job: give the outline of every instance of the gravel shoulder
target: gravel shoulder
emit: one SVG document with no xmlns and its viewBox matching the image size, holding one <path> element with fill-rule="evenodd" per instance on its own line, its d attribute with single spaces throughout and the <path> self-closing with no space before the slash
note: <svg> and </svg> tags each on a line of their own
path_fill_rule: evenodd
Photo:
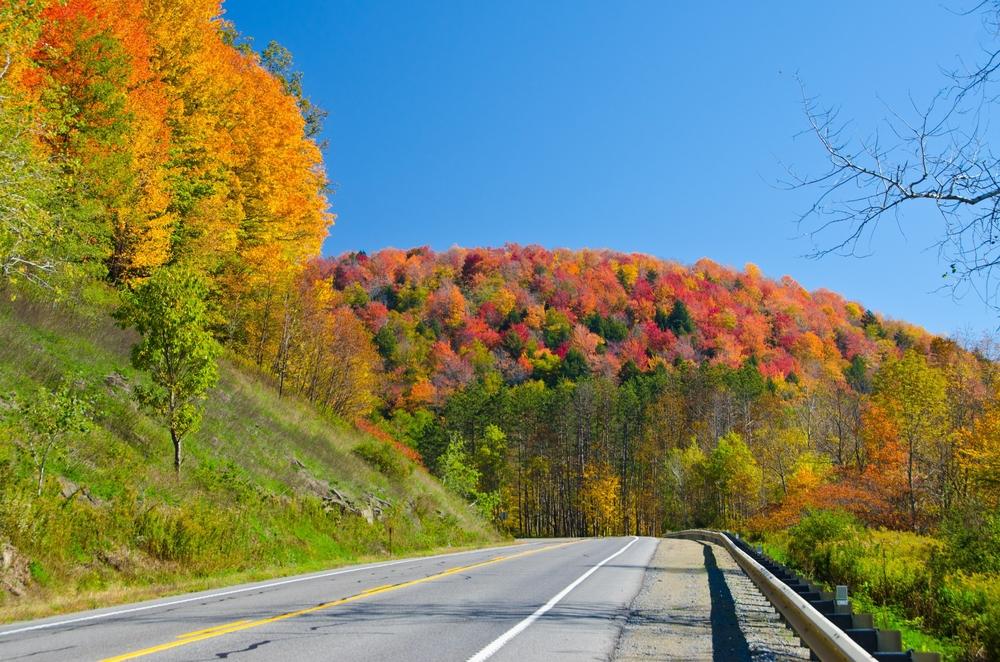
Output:
<svg viewBox="0 0 1000 662">
<path fill-rule="evenodd" d="M 786 624 L 771 604 L 759 591 L 754 583 L 740 568 L 730 554 L 720 547 L 711 545 L 715 549 L 717 562 L 731 594 L 736 617 L 746 642 L 750 658 L 754 662 L 784 662 L 798 660 L 810 660 L 810 650 L 802 646 L 800 640 Z"/>
<path fill-rule="evenodd" d="M 661 539 L 644 575 L 642 586 L 630 606 L 629 614 L 618 641 L 613 659 L 625 662 L 645 660 L 723 660 L 735 662 L 751 662 L 809 660 L 809 650 L 801 647 L 798 640 L 725 549 L 709 543 L 675 539 Z"/>
<path fill-rule="evenodd" d="M 711 660 L 713 656 L 713 636 L 711 618 L 711 600 L 702 545 L 694 541 L 670 539 L 661 539 L 647 568 L 642 586 L 633 601 L 613 659 L 624 661 L 673 659 L 678 660 Z"/>
</svg>

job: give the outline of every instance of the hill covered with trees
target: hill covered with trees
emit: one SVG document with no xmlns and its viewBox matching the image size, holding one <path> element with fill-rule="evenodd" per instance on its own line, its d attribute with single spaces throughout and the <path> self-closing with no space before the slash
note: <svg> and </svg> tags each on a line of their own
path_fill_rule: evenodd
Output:
<svg viewBox="0 0 1000 662">
<path fill-rule="evenodd" d="M 304 281 L 333 291 L 335 302 L 365 325 L 380 355 L 384 382 L 379 409 L 389 429 L 415 447 L 448 480 L 448 463 L 463 458 L 479 478 L 467 491 L 489 502 L 505 525 L 520 533 L 538 535 L 660 531 L 674 526 L 705 525 L 776 527 L 792 523 L 805 503 L 839 504 L 873 524 L 928 531 L 958 502 L 996 497 L 989 475 L 996 457 L 977 430 L 998 411 L 988 348 L 967 348 L 903 322 L 885 319 L 830 291 L 808 292 L 790 278 L 768 280 L 751 264 L 740 272 L 703 260 L 689 267 L 643 255 L 508 246 L 500 249 L 386 250 L 370 255 L 355 253 L 313 263 Z"/>
<path fill-rule="evenodd" d="M 217 377 L 210 363 L 221 347 L 246 368 L 272 377 L 279 396 L 295 394 L 330 414 L 398 438 L 506 529 L 526 535 L 658 530 L 691 523 L 777 525 L 794 521 L 800 504 L 834 500 L 876 524 L 928 531 L 956 504 L 995 498 L 996 449 L 989 430 L 996 411 L 990 354 L 882 317 L 829 291 L 808 292 L 789 278 L 772 281 L 751 265 L 739 272 L 703 260 L 689 267 L 646 256 L 514 246 L 434 252 L 425 248 L 318 257 L 330 223 L 324 167 L 317 141 L 324 113 L 309 102 L 288 51 L 273 42 L 259 52 L 223 17 L 219 0 L 36 0 L 0 8 L 0 267 L 6 296 L 72 298 L 116 314 L 146 336 L 178 302 L 198 312 L 195 336 L 177 327 L 201 365 L 191 407 Z M 163 382 L 158 355 L 132 356 L 136 366 Z M 189 428 L 170 411 L 170 435 Z M 167 351 L 147 338 L 137 354 Z M 145 404 L 173 399 L 146 392 Z M 159 318 L 133 305 L 159 306 Z"/>
</svg>

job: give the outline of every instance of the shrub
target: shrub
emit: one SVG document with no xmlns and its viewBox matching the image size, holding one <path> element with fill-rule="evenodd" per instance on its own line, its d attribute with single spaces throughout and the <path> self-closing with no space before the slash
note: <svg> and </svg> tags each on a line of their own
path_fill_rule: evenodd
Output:
<svg viewBox="0 0 1000 662">
<path fill-rule="evenodd" d="M 816 509 L 807 513 L 798 525 L 768 539 L 787 553 L 787 560 L 813 578 L 823 582 L 849 585 L 852 593 L 866 603 L 883 609 L 879 613 L 893 612 L 909 620 L 910 626 L 943 638 L 930 646 L 930 650 L 941 650 L 959 660 L 975 661 L 1000 659 L 1000 575 L 986 568 L 992 543 L 989 526 L 963 533 L 956 523 L 946 528 L 942 539 L 906 532 L 873 530 L 862 527 L 847 513 Z M 910 639 L 910 646 L 921 640 Z M 985 520 L 996 518 L 990 513 Z M 908 636 L 904 630 L 904 646 Z M 891 623 L 897 627 L 906 623 Z"/>
<path fill-rule="evenodd" d="M 412 465 L 404 460 L 397 452 L 386 443 L 373 439 L 366 439 L 353 449 L 353 453 L 377 470 L 390 478 L 400 480 L 408 476 L 412 471 Z"/>
<path fill-rule="evenodd" d="M 33 560 L 29 564 L 29 571 L 32 579 L 39 584 L 44 586 L 48 584 L 51 578 L 50 575 L 40 562 Z"/>
<path fill-rule="evenodd" d="M 475 503 L 476 508 L 482 518 L 487 521 L 492 522 L 496 522 L 497 514 L 501 507 L 503 502 L 499 490 L 490 492 L 482 492 L 477 495 Z"/>
<path fill-rule="evenodd" d="M 857 554 L 842 554 L 843 543 L 854 539 L 860 529 L 859 523 L 851 514 L 840 510 L 811 509 L 804 514 L 797 525 L 791 527 L 788 552 L 792 560 L 817 579 L 830 581 L 836 575 L 846 574 L 833 572 L 835 556 L 849 565 L 852 558 L 857 558 Z"/>
<path fill-rule="evenodd" d="M 943 553 L 935 560 L 938 569 L 946 572 L 952 570 L 963 570 L 969 572 L 987 572 L 1000 573 L 1000 514 L 985 508 L 970 508 L 951 512 L 943 524 L 942 530 L 945 546 Z"/>
<path fill-rule="evenodd" d="M 995 574 L 980 574 L 971 575 L 959 574 L 949 577 L 941 591 L 941 599 L 947 611 L 947 620 L 953 632 L 963 643 L 970 660 L 993 660 L 1000 654 L 1000 585 Z"/>
<path fill-rule="evenodd" d="M 402 442 L 376 425 L 362 418 L 355 420 L 355 426 L 361 431 L 391 446 L 399 453 L 417 465 L 423 466 L 423 459 L 420 453 L 414 448 Z M 425 419 L 419 424 L 423 427 L 427 427 L 429 424 Z M 426 410 L 418 410 L 418 414 L 422 411 L 427 414 Z"/>
</svg>

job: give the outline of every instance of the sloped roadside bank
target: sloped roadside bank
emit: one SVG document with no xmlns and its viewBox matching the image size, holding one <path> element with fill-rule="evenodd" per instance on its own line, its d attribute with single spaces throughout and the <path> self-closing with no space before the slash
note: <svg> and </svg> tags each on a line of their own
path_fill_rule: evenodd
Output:
<svg viewBox="0 0 1000 662">
<path fill-rule="evenodd" d="M 186 462 L 178 477 L 170 465 L 169 442 L 160 424 L 135 404 L 132 391 L 144 378 L 129 366 L 128 352 L 134 338 L 114 325 L 101 305 L 40 302 L 21 298 L 0 307 L 0 587 L 0 621 L 16 620 L 358 562 L 480 546 L 500 539 L 466 503 L 443 488 L 428 472 L 398 453 L 389 468 L 374 465 L 356 452 L 360 446 L 384 443 L 293 397 L 280 397 L 272 386 L 230 361 L 222 362 L 220 385 L 210 394 L 201 431 L 190 440 Z M 93 419 L 88 432 L 68 437 L 64 452 L 51 459 L 40 496 L 28 454 L 19 446 L 23 432 L 3 415 L 13 400 L 30 400 L 40 387 L 57 383 L 68 375 L 89 404 Z"/>
</svg>

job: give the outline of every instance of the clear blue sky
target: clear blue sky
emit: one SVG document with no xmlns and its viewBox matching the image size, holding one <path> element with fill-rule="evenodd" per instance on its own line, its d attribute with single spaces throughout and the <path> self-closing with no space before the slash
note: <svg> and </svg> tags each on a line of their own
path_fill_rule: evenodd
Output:
<svg viewBox="0 0 1000 662">
<path fill-rule="evenodd" d="M 835 289 L 889 316 L 916 322 L 935 332 L 995 330 L 999 318 L 971 294 L 959 302 L 937 292 L 944 269 L 931 246 L 941 225 L 932 214 L 917 210 L 904 216 L 903 231 L 886 224 L 872 247 L 874 257 L 805 259 L 810 244 L 797 236 L 794 220 L 810 197 L 776 189 L 784 161 L 805 169 L 823 168 L 818 148 L 811 136 L 794 136 L 804 128 L 796 71 L 810 91 L 839 106 L 866 133 L 892 107 L 904 107 L 908 93 L 925 100 L 941 85 L 940 68 L 954 65 L 957 54 L 974 60 L 987 36 L 978 17 L 960 17 L 935 1 L 800 3 L 717 3 L 654 1 L 486 1 L 227 0 L 226 16 L 260 48 L 273 38 L 292 50 L 311 99 L 331 112 L 326 125 L 328 171 L 334 186 L 332 209 L 339 216 L 324 253 L 387 247 L 500 245 L 506 242 L 637 251 L 690 263 L 704 256 L 735 267 L 754 261 L 772 278 L 790 274 L 806 287 Z"/>
</svg>

